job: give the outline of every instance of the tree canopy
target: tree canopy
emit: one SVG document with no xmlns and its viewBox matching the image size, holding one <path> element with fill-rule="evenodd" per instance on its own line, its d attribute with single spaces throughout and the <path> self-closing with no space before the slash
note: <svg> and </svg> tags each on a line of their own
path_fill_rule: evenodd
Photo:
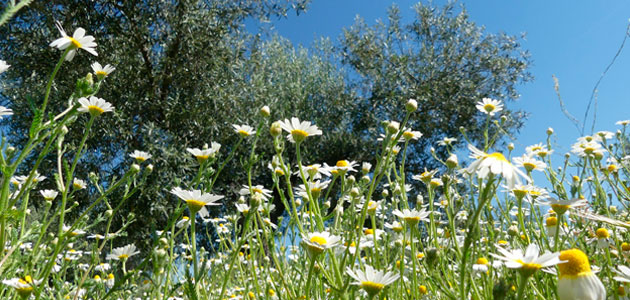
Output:
<svg viewBox="0 0 630 300">
<path fill-rule="evenodd" d="M 184 150 L 217 141 L 228 151 L 237 138 L 230 125 L 248 122 L 263 105 L 270 105 L 274 119 L 297 117 L 313 121 L 325 132 L 307 155 L 309 161 L 333 163 L 340 159 L 362 160 L 370 158 L 380 130 L 379 119 L 400 120 L 404 114 L 404 104 L 410 97 L 418 100 L 420 112 L 410 122 L 413 130 L 421 131 L 425 137 L 412 147 L 409 173 L 419 173 L 425 167 L 434 168 L 428 149 L 445 136 L 465 141 L 459 126 L 468 128 L 467 137 L 473 142 L 481 139 L 485 120 L 475 109 L 475 103 L 484 97 L 512 100 L 518 98 L 516 85 L 528 79 L 528 56 L 515 37 L 505 34 L 490 34 L 468 19 L 466 10 L 451 4 L 440 7 L 419 3 L 414 7 L 415 16 L 411 23 L 404 23 L 396 6 L 390 8 L 386 21 L 370 26 L 361 20 L 346 30 L 337 43 L 326 39 L 315 41 L 311 48 L 296 48 L 285 38 L 245 30 L 247 20 L 266 20 L 305 13 L 309 1 L 242 0 L 190 1 L 98 1 L 61 0 L 36 3 L 18 13 L 12 22 L 0 28 L 0 53 L 13 66 L 5 78 L 6 87 L 0 91 L 0 99 L 16 111 L 29 112 L 32 103 L 40 103 L 48 73 L 40 70 L 52 70 L 60 52 L 44 46 L 58 36 L 55 20 L 69 31 L 81 26 L 97 38 L 99 56 L 80 55 L 75 58 L 76 64 L 67 64 L 55 84 L 56 95 L 71 95 L 77 78 L 83 77 L 91 70 L 72 66 L 86 66 L 95 61 L 117 67 L 98 96 L 111 102 L 116 108 L 115 115 L 98 127 L 96 137 L 88 140 L 89 155 L 83 160 L 77 173 L 87 178 L 90 172 L 120 174 L 131 159 L 127 155 L 136 149 L 150 152 L 155 169 L 145 189 L 128 202 L 129 210 L 141 216 L 129 231 L 141 235 L 165 219 L 166 209 L 174 199 L 164 191 L 174 185 L 173 178 L 184 178 L 197 164 Z M 234 162 L 221 180 L 222 192 L 234 199 L 241 184 L 239 162 Z M 24 139 L 32 114 L 15 115 L 8 127 L 11 139 L 17 144 Z M 523 113 L 505 110 L 503 129 L 510 133 L 518 129 L 522 121 Z M 266 164 L 256 166 L 258 181 L 268 180 Z M 60 110 L 67 97 L 51 98 L 51 110 Z M 271 139 L 262 139 L 260 147 L 272 156 Z M 80 132 L 69 132 L 70 140 L 79 140 Z M 437 148 L 437 155 L 445 156 L 445 148 Z M 42 167 L 55 165 L 52 157 Z"/>
</svg>

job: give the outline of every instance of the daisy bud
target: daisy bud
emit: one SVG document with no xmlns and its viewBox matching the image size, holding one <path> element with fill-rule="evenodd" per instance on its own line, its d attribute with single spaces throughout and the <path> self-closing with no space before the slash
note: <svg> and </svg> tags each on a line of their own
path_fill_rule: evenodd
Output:
<svg viewBox="0 0 630 300">
<path fill-rule="evenodd" d="M 270 115 L 270 110 L 269 106 L 266 105 L 264 106 L 260 109 L 260 114 L 264 117 L 269 117 Z"/>
<path fill-rule="evenodd" d="M 363 176 L 360 180 L 360 181 L 361 184 L 365 184 L 369 183 L 371 179 L 370 178 L 370 177 L 366 175 L 367 176 Z"/>
<path fill-rule="evenodd" d="M 618 211 L 617 207 L 613 205 L 612 204 L 609 208 L 609 210 L 612 214 L 616 214 Z"/>
<path fill-rule="evenodd" d="M 8 155 L 12 155 L 14 153 L 15 149 L 15 147 L 11 146 L 10 146 L 6 148 L 6 154 Z"/>
<path fill-rule="evenodd" d="M 458 166 L 458 158 L 455 154 L 451 154 L 448 159 L 447 158 L 446 164 L 449 169 L 452 169 Z"/>
<path fill-rule="evenodd" d="M 134 173 L 138 173 L 140 171 L 140 167 L 139 165 L 134 163 L 133 165 L 132 163 L 131 170 Z"/>
<path fill-rule="evenodd" d="M 302 203 L 301 199 L 297 198 L 299 199 L 295 199 L 295 202 L 297 206 L 300 206 Z"/>
<path fill-rule="evenodd" d="M 382 193 L 381 194 L 382 197 L 384 198 L 388 196 L 389 195 L 389 191 L 387 189 L 383 189 Z"/>
<path fill-rule="evenodd" d="M 603 159 L 603 152 L 599 151 L 595 151 L 597 152 L 594 152 L 594 155 L 595 159 L 599 161 L 599 160 Z"/>
<path fill-rule="evenodd" d="M 360 190 L 358 188 L 354 187 L 353 187 L 350 192 L 350 195 L 353 197 L 358 197 L 360 194 Z"/>
<path fill-rule="evenodd" d="M 504 123 L 507 121 L 507 117 L 505 116 L 501 116 L 500 120 L 502 125 Z"/>
<path fill-rule="evenodd" d="M 107 218 L 108 217 L 111 217 L 113 213 L 113 210 L 109 209 L 111 210 L 106 210 L 105 214 Z"/>
<path fill-rule="evenodd" d="M 85 78 L 86 78 L 87 83 L 91 85 L 95 84 L 94 83 L 94 82 L 93 78 L 92 73 L 88 73 Z"/>
<path fill-rule="evenodd" d="M 169 239 L 167 239 L 163 237 L 164 238 L 160 238 L 159 241 L 159 242 L 162 246 L 163 247 L 167 247 L 169 245 L 168 240 Z"/>
<path fill-rule="evenodd" d="M 325 203 L 324 201 L 324 207 L 325 209 L 329 209 L 331 207 L 331 203 L 330 201 L 326 201 Z"/>
<path fill-rule="evenodd" d="M 419 193 L 416 197 L 416 206 L 420 206 L 423 205 L 424 201 L 424 199 L 422 195 L 420 194 Z"/>
<path fill-rule="evenodd" d="M 362 165 L 362 173 L 366 174 L 369 173 L 372 166 L 371 164 L 367 162 L 363 162 Z"/>
<path fill-rule="evenodd" d="M 513 225 L 508 228 L 508 234 L 511 236 L 518 236 L 519 232 L 518 228 L 516 227 L 518 226 Z"/>
<path fill-rule="evenodd" d="M 61 130 L 61 134 L 65 135 L 66 134 L 67 134 L 69 130 L 65 125 L 63 126 L 62 126 Z"/>
<path fill-rule="evenodd" d="M 513 151 L 515 147 L 513 143 L 509 143 L 508 145 L 508 149 L 509 151 Z"/>
<path fill-rule="evenodd" d="M 549 127 L 546 131 L 547 135 L 549 135 L 549 136 L 553 134 L 554 132 L 553 128 Z"/>
<path fill-rule="evenodd" d="M 281 124 L 279 121 L 275 121 L 277 122 L 272 123 L 270 129 L 270 134 L 274 137 L 275 137 L 279 136 L 282 132 Z"/>
<path fill-rule="evenodd" d="M 149 173 L 153 171 L 153 167 L 154 168 L 152 164 L 148 164 L 150 165 L 147 165 L 146 169 Z"/>
<path fill-rule="evenodd" d="M 351 175 L 347 177 L 346 180 L 348 185 L 352 185 L 356 182 L 356 178 L 352 175 Z"/>
<path fill-rule="evenodd" d="M 395 121 L 390 121 L 387 125 L 387 130 L 388 134 L 392 135 L 396 134 L 399 130 L 400 126 L 400 123 Z"/>
<path fill-rule="evenodd" d="M 414 99 L 409 99 L 405 105 L 405 108 L 407 112 L 411 113 L 417 110 L 418 106 L 418 104 L 416 100 Z"/>
</svg>

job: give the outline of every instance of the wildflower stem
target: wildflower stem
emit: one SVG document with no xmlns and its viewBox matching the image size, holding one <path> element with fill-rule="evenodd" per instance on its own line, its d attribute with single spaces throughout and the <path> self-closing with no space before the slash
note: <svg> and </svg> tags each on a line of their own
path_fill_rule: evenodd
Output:
<svg viewBox="0 0 630 300">
<path fill-rule="evenodd" d="M 519 286 L 517 294 L 517 299 L 519 300 L 524 299 L 524 292 L 525 288 L 527 285 L 527 283 L 529 276 L 521 275 L 520 278 Z"/>
<path fill-rule="evenodd" d="M 193 212 L 191 218 L 191 236 L 192 252 L 194 276 L 194 282 L 193 284 L 196 291 L 197 286 L 197 282 L 199 278 L 198 265 L 197 258 L 196 237 L 196 212 Z"/>
<path fill-rule="evenodd" d="M 43 116 L 48 103 L 53 82 L 55 77 L 67 55 L 72 48 L 68 47 L 64 52 L 55 67 L 47 84 L 46 89 L 44 100 L 41 108 L 40 111 L 42 115 Z"/>
</svg>

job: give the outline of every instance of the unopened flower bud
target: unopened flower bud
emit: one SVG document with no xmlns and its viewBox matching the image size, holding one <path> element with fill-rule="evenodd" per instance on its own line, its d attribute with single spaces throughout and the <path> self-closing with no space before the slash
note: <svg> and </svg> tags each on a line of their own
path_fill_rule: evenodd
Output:
<svg viewBox="0 0 630 300">
<path fill-rule="evenodd" d="M 107 209 L 105 213 L 106 217 L 111 217 L 113 213 L 113 210 L 109 209 L 108 211 Z"/>
<path fill-rule="evenodd" d="M 519 232 L 518 227 L 515 225 L 513 225 L 508 228 L 508 234 L 511 236 L 518 236 Z"/>
<path fill-rule="evenodd" d="M 266 105 L 264 106 L 260 109 L 260 114 L 264 117 L 269 117 L 270 115 L 270 110 L 269 106 Z"/>
<path fill-rule="evenodd" d="M 367 162 L 363 162 L 362 165 L 362 173 L 366 174 L 369 173 L 372 166 L 371 164 Z"/>
<path fill-rule="evenodd" d="M 552 135 L 554 132 L 553 128 L 549 127 L 546 131 L 547 135 Z"/>
<path fill-rule="evenodd" d="M 270 129 L 270 134 L 274 137 L 276 137 L 282 133 L 282 130 L 281 125 L 279 121 L 275 121 L 277 122 L 272 123 Z"/>
<path fill-rule="evenodd" d="M 416 100 L 414 99 L 409 99 L 405 105 L 405 107 L 406 111 L 410 113 L 416 111 L 418 107 L 418 104 Z"/>
<path fill-rule="evenodd" d="M 134 163 L 133 165 L 132 163 L 131 170 L 134 173 L 138 173 L 140 171 L 140 167 L 139 165 Z"/>
<path fill-rule="evenodd" d="M 361 184 L 365 184 L 369 183 L 371 179 L 370 178 L 370 177 L 366 175 L 362 177 L 361 176 L 360 182 Z"/>
<path fill-rule="evenodd" d="M 331 202 L 329 201 L 325 201 L 324 204 L 323 203 L 325 209 L 329 209 L 331 206 Z"/>
<path fill-rule="evenodd" d="M 394 135 L 395 134 L 399 131 L 400 125 L 400 123 L 395 121 L 390 121 L 387 126 L 387 131 L 390 135 Z"/>
<path fill-rule="evenodd" d="M 350 190 L 350 195 L 353 197 L 358 197 L 360 194 L 360 190 L 358 188 L 354 187 Z"/>
<path fill-rule="evenodd" d="M 148 166 L 147 164 L 146 171 L 150 173 L 151 172 L 152 172 L 154 167 L 153 164 L 149 164 Z"/>
<path fill-rule="evenodd" d="M 389 195 L 389 191 L 387 189 L 383 189 L 382 193 L 381 194 L 382 197 L 385 198 Z"/>
<path fill-rule="evenodd" d="M 455 154 L 451 154 L 447 160 L 446 159 L 446 164 L 449 169 L 452 169 L 458 166 L 458 158 Z"/>
<path fill-rule="evenodd" d="M 68 133 L 69 129 L 64 125 L 65 126 L 62 126 L 61 130 L 61 134 L 64 135 Z"/>
<path fill-rule="evenodd" d="M 510 151 L 514 150 L 515 147 L 513 143 L 509 143 L 508 146 L 508 150 Z"/>
</svg>

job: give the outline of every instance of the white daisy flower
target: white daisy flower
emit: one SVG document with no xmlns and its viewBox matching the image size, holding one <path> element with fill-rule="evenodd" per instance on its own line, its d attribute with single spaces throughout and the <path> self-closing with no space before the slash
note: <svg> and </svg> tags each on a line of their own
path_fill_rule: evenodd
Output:
<svg viewBox="0 0 630 300">
<path fill-rule="evenodd" d="M 94 96 L 90 96 L 89 100 L 84 97 L 78 99 L 78 102 L 82 105 L 78 109 L 78 111 L 83 112 L 89 112 L 93 116 L 97 116 L 105 112 L 111 112 L 115 109 L 111 104 L 103 99 Z"/>
<path fill-rule="evenodd" d="M 558 215 L 561 215 L 571 208 L 584 206 L 588 204 L 588 200 L 579 198 L 571 199 L 557 199 L 549 197 L 548 199 L 538 201 L 539 204 L 546 205 L 550 206 Z"/>
<path fill-rule="evenodd" d="M 499 247 L 496 248 L 500 253 L 500 255 L 489 253 L 496 258 L 504 261 L 504 265 L 508 268 L 517 269 L 525 276 L 530 276 L 539 269 L 559 264 L 562 261 L 558 258 L 561 253 L 555 252 L 557 253 L 546 252 L 541 256 L 539 256 L 539 247 L 535 244 L 530 244 L 525 251 L 525 253 L 520 249 L 516 249 L 512 251 Z"/>
<path fill-rule="evenodd" d="M 237 133 L 242 137 L 247 137 L 255 133 L 256 132 L 253 127 L 252 127 L 248 125 L 238 125 L 234 124 L 232 125 L 234 128 L 236 133 Z"/>
<path fill-rule="evenodd" d="M 614 124 L 622 126 L 626 126 L 630 124 L 630 120 L 622 120 L 618 121 Z"/>
<path fill-rule="evenodd" d="M 135 160 L 141 163 L 151 158 L 153 156 L 148 153 L 143 151 L 135 150 L 132 154 L 128 155 L 131 157 L 135 159 L 137 159 Z"/>
<path fill-rule="evenodd" d="M 197 159 L 200 164 L 206 161 L 209 157 L 214 157 L 221 147 L 221 144 L 214 142 L 212 142 L 210 148 L 207 148 L 207 144 L 203 149 L 193 148 L 187 148 L 186 150 L 193 155 Z"/>
<path fill-rule="evenodd" d="M 440 146 L 448 146 L 453 145 L 453 143 L 457 142 L 457 140 L 456 138 L 444 137 L 444 138 L 436 143 Z"/>
<path fill-rule="evenodd" d="M 279 122 L 281 128 L 289 133 L 287 137 L 288 140 L 293 143 L 299 143 L 305 140 L 309 136 L 318 135 L 322 135 L 322 131 L 318 129 L 317 125 L 312 125 L 310 121 L 304 121 L 300 122 L 298 118 L 293 117 L 291 120 L 286 119 Z"/>
<path fill-rule="evenodd" d="M 549 148 L 541 143 L 540 143 L 526 147 L 526 155 L 531 156 L 538 156 L 543 158 L 553 153 L 553 150 L 547 149 Z"/>
<path fill-rule="evenodd" d="M 332 235 L 326 231 L 321 232 L 312 232 L 302 236 L 302 245 L 308 252 L 312 257 L 316 256 L 322 253 L 327 249 L 330 249 L 340 244 L 341 238 L 338 236 Z"/>
<path fill-rule="evenodd" d="M 501 101 L 500 100 L 496 100 L 489 98 L 483 98 L 481 101 L 477 102 L 476 107 L 478 110 L 482 112 L 491 116 L 493 116 L 497 113 L 503 110 L 503 105 Z"/>
<path fill-rule="evenodd" d="M 65 59 L 67 61 L 71 61 L 75 55 L 77 49 L 82 49 L 95 56 L 99 56 L 95 50 L 96 45 L 94 37 L 89 35 L 85 35 L 85 30 L 80 27 L 76 29 L 72 37 L 68 36 L 64 30 L 59 22 L 57 22 L 56 25 L 59 31 L 62 35 L 62 37 L 51 42 L 50 46 L 55 47 L 61 50 L 70 49 Z"/>
<path fill-rule="evenodd" d="M 505 180 L 508 188 L 513 188 L 517 184 L 521 184 L 521 177 L 530 183 L 530 180 L 527 175 L 514 166 L 499 152 L 488 154 L 471 145 L 467 146 L 472 153 L 471 158 L 477 159 L 466 169 L 465 169 L 468 174 L 476 173 L 479 178 L 486 178 L 489 173 L 496 175 L 501 175 Z"/>
<path fill-rule="evenodd" d="M 210 205 L 221 205 L 215 202 L 225 197 L 221 195 L 216 195 L 208 193 L 204 193 L 199 190 L 184 190 L 178 187 L 176 187 L 171 190 L 171 193 L 175 195 L 181 199 L 186 202 L 190 210 L 193 214 L 199 212 L 202 217 L 206 217 L 208 214 L 206 210 L 205 206 Z"/>
<path fill-rule="evenodd" d="M 522 167 L 528 171 L 529 172 L 536 170 L 538 171 L 542 171 L 546 168 L 546 164 L 543 162 L 536 159 L 535 158 L 525 154 L 524 156 L 518 157 L 513 158 L 513 162 L 518 166 Z"/>
<path fill-rule="evenodd" d="M 84 189 L 88 186 L 87 185 L 85 181 L 80 179 L 74 178 L 73 181 L 73 187 L 78 190 L 83 189 Z"/>
<path fill-rule="evenodd" d="M 572 145 L 571 150 L 571 152 L 581 157 L 585 157 L 600 152 L 600 154 L 604 150 L 600 143 L 594 140 L 587 141 L 583 140 L 578 140 L 578 142 Z"/>
<path fill-rule="evenodd" d="M 58 194 L 58 192 L 54 190 L 41 190 L 40 193 L 44 198 L 47 201 L 51 201 L 55 199 Z"/>
<path fill-rule="evenodd" d="M 134 244 L 130 244 L 123 247 L 114 248 L 111 253 L 107 255 L 107 259 L 110 260 L 125 260 L 132 256 L 133 256 L 140 253 Z"/>
<path fill-rule="evenodd" d="M 97 77 L 97 78 L 101 79 L 106 77 L 113 72 L 116 68 L 108 64 L 104 66 L 97 62 L 95 62 L 90 66 Z"/>
<path fill-rule="evenodd" d="M 393 215 L 397 216 L 410 225 L 414 225 L 421 221 L 425 221 L 424 222 L 428 221 L 428 217 L 431 213 L 423 209 L 419 211 L 415 210 L 413 210 L 405 209 L 401 211 L 397 209 L 393 211 Z"/>
<path fill-rule="evenodd" d="M 7 108 L 3 106 L 0 106 L 0 119 L 4 116 L 8 116 L 13 115 L 13 113 L 12 109 Z"/>
<path fill-rule="evenodd" d="M 402 135 L 405 141 L 416 140 L 417 140 L 424 135 L 419 131 L 413 131 L 409 129 L 405 128 Z"/>
<path fill-rule="evenodd" d="M 264 200 L 267 200 L 272 197 L 272 191 L 265 188 L 261 185 L 251 186 L 251 191 L 255 194 L 260 194 Z M 247 185 L 243 185 L 243 186 L 239 191 L 240 196 L 245 196 L 250 194 L 250 190 L 248 186 Z"/>
<path fill-rule="evenodd" d="M 620 276 L 615 276 L 613 279 L 620 282 L 626 283 L 630 283 L 630 268 L 627 267 L 623 265 L 619 265 L 617 268 L 619 269 L 613 269 L 613 273 L 614 272 Z"/>
<path fill-rule="evenodd" d="M 592 272 L 588 258 L 585 253 L 578 249 L 569 249 L 561 252 L 558 260 L 564 261 L 557 265 L 559 273 L 559 277 L 557 286 L 558 290 L 558 298 L 561 300 L 573 300 L 577 299 L 590 300 L 602 300 L 606 299 L 606 290 L 599 278 Z"/>
<path fill-rule="evenodd" d="M 336 162 L 335 166 L 329 166 L 325 163 L 325 167 L 329 170 L 331 174 L 336 175 L 341 175 L 351 171 L 356 173 L 356 169 L 354 169 L 358 164 L 356 161 L 340 160 Z"/>
<path fill-rule="evenodd" d="M 2 60 L 0 60 L 0 74 L 4 73 L 4 72 L 11 66 L 7 64 L 6 61 Z"/>
<path fill-rule="evenodd" d="M 400 278 L 399 274 L 393 272 L 379 271 L 375 270 L 372 266 L 365 264 L 365 271 L 357 270 L 352 270 L 349 266 L 347 269 L 347 274 L 355 280 L 352 284 L 358 286 L 365 291 L 372 297 L 377 294 L 386 286 L 391 284 Z"/>
<path fill-rule="evenodd" d="M 40 284 L 43 280 L 36 280 L 32 279 L 32 277 L 27 275 L 23 278 L 14 278 L 7 280 L 2 280 L 3 284 L 13 287 L 20 296 L 24 299 L 28 298 L 32 292 L 34 287 Z"/>
<path fill-rule="evenodd" d="M 311 196 L 315 199 L 319 198 L 320 195 L 322 190 L 328 187 L 330 180 L 323 181 L 317 180 L 317 181 L 308 183 L 311 194 Z M 308 196 L 307 190 L 305 186 L 306 185 L 300 184 L 296 190 L 297 194 L 304 198 L 305 198 L 309 197 Z"/>
</svg>

